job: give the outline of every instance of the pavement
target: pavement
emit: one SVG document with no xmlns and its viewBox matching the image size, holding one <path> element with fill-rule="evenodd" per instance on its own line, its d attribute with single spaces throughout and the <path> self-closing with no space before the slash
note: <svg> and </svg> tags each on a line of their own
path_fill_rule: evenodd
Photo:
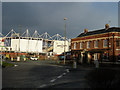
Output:
<svg viewBox="0 0 120 90">
<path fill-rule="evenodd" d="M 2 67 L 0 65 L 0 89 L 2 89 Z"/>
</svg>

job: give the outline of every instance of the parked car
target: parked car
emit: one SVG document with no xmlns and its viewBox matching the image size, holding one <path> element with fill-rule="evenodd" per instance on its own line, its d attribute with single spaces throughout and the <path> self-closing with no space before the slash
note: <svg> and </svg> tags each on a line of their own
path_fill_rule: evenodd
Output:
<svg viewBox="0 0 120 90">
<path fill-rule="evenodd" d="M 34 57 L 30 57 L 30 60 L 38 60 L 38 58 Z"/>
</svg>

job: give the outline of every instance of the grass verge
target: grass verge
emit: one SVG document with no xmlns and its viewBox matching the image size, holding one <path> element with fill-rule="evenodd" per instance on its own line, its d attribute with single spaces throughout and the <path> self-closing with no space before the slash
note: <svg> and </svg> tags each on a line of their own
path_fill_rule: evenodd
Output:
<svg viewBox="0 0 120 90">
<path fill-rule="evenodd" d="M 2 64 L 3 69 L 4 68 L 10 66 L 14 66 L 14 64 L 6 62 L 7 61 L 3 61 Z"/>
</svg>

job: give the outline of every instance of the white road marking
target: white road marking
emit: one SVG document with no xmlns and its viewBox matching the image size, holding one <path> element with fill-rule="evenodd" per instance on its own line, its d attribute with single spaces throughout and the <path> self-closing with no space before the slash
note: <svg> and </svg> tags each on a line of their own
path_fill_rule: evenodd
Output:
<svg viewBox="0 0 120 90">
<path fill-rule="evenodd" d="M 39 87 L 43 88 L 41 87 L 46 87 L 48 85 L 44 84 Z"/>
<path fill-rule="evenodd" d="M 53 79 L 49 81 L 52 82 L 56 81 L 59 77 L 60 78 L 64 75 L 66 75 L 66 73 L 63 73 L 63 74 L 57 77 L 57 79 Z M 66 69 L 67 72 L 69 72 L 69 69 Z"/>
<path fill-rule="evenodd" d="M 53 82 L 57 79 L 54 79 L 49 82 Z"/>
<path fill-rule="evenodd" d="M 14 65 L 15 67 L 19 65 Z"/>
<path fill-rule="evenodd" d="M 61 75 L 56 78 L 61 78 L 63 76 Z"/>
</svg>

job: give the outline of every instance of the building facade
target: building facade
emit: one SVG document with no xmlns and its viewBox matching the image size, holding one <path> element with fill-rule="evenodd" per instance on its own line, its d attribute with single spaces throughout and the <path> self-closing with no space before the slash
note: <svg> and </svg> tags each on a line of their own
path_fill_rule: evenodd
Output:
<svg viewBox="0 0 120 90">
<path fill-rule="evenodd" d="M 106 24 L 104 29 L 103 29 L 92 31 L 89 32 L 86 28 L 83 33 L 82 33 L 78 36 L 76 38 L 72 38 L 71 41 L 71 52 L 72 56 L 77 58 L 77 60 L 81 63 L 85 62 L 89 63 L 95 60 L 104 61 L 116 62 L 120 60 L 120 28 L 116 27 L 111 27 L 110 29 L 109 24 Z"/>
<path fill-rule="evenodd" d="M 56 40 L 55 42 L 54 40 L 53 49 L 53 53 L 58 54 L 58 55 L 63 53 L 64 52 L 64 48 L 66 53 L 67 52 L 69 51 L 69 42 L 67 40 L 65 43 L 65 47 L 64 45 L 64 41 L 60 41 Z"/>
<path fill-rule="evenodd" d="M 41 39 L 29 39 L 25 38 L 25 39 L 20 38 L 22 39 L 17 38 L 19 39 L 13 38 L 11 40 L 11 45 L 12 51 L 19 52 L 19 51 L 22 52 L 28 53 L 26 52 L 31 53 L 42 53 L 42 48 L 43 40 Z"/>
</svg>

